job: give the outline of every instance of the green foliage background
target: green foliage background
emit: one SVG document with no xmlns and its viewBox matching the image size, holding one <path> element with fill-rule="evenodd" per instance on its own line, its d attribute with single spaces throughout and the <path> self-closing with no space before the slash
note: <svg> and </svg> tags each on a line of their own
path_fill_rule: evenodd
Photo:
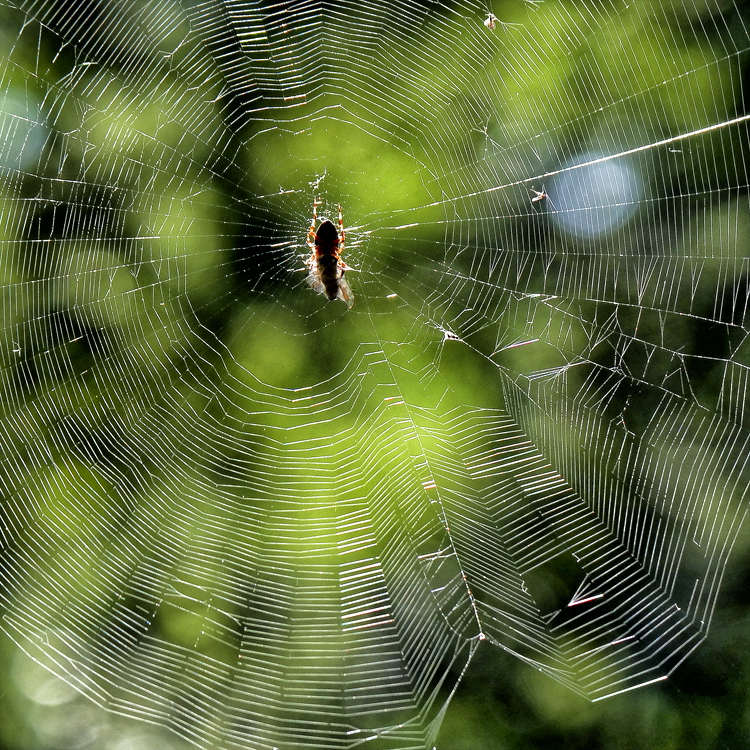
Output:
<svg viewBox="0 0 750 750">
<path fill-rule="evenodd" d="M 389 353 L 389 368 L 399 369 L 399 388 L 415 404 L 439 399 L 446 382 L 453 388 L 445 405 L 502 406 L 485 353 L 494 349 L 493 330 L 480 331 L 467 348 L 445 349 L 439 382 L 413 376 L 434 359 L 427 331 L 413 333 L 435 277 L 414 259 L 442 258 L 446 249 L 445 213 L 435 200 L 462 195 L 461 179 L 446 171 L 431 185 L 414 164 L 452 163 L 468 170 L 479 154 L 523 144 L 545 164 L 568 144 L 622 133 L 622 149 L 701 128 L 743 113 L 748 81 L 747 5 L 732 3 L 646 2 L 610 5 L 611 23 L 586 30 L 586 4 L 559 0 L 493 3 L 492 10 L 503 22 L 496 34 L 514 34 L 513 23 L 557 30 L 534 36 L 524 79 L 456 79 L 451 65 L 470 49 L 468 41 L 456 38 L 442 60 L 425 60 L 417 35 L 402 42 L 422 76 L 393 82 L 370 77 L 373 99 L 398 89 L 399 98 L 419 103 L 422 87 L 451 92 L 430 114 L 446 150 L 436 156 L 407 119 L 389 121 L 391 141 L 360 126 L 381 116 L 350 100 L 343 115 L 338 91 L 321 92 L 315 108 L 329 116 L 301 129 L 299 109 L 279 109 L 272 132 L 267 121 L 248 122 L 230 143 L 221 143 L 221 91 L 205 88 L 204 131 L 184 129 L 166 115 L 165 101 L 193 82 L 178 79 L 154 80 L 146 96 L 111 87 L 88 91 L 97 106 L 87 110 L 53 93 L 71 69 L 72 48 L 60 50 L 50 30 L 31 22 L 15 4 L 2 5 L 2 25 L 5 167 L 20 148 L 20 171 L 4 176 L 0 196 L 0 259 L 4 315 L 0 332 L 6 365 L 0 376 L 6 414 L 44 398 L 55 418 L 35 424 L 37 434 L 50 437 L 63 419 L 73 436 L 83 434 L 77 415 L 86 413 L 86 436 L 95 452 L 116 423 L 128 424 L 129 415 L 107 407 L 109 385 L 98 367 L 115 374 L 136 366 L 144 403 L 170 388 L 181 394 L 180 409 L 165 403 L 161 419 L 169 441 L 192 432 L 185 413 L 220 410 L 229 422 L 255 406 L 251 399 L 227 386 L 229 376 L 252 390 L 256 380 L 281 388 L 312 388 L 368 352 L 366 341 L 412 343 Z M 750 748 L 750 549 L 744 534 L 728 570 L 710 639 L 667 682 L 591 704 L 501 651 L 485 650 L 475 659 L 451 705 L 437 742 L 440 750 L 571 748 L 697 750 Z M 26 656 L 5 636 L 1 647 L 0 740 L 8 750 L 181 747 L 180 741 L 158 729 L 104 712 L 77 695 Z M 643 213 L 659 196 L 727 188 L 700 225 L 734 225 L 732 238 L 690 233 L 703 246 L 681 248 L 685 254 L 705 253 L 709 265 L 712 241 L 748 256 L 747 144 L 721 132 L 690 141 L 711 157 L 678 166 L 655 154 Z M 103 540 L 112 532 L 105 515 L 97 513 L 114 490 L 62 453 L 42 466 L 20 432 L 11 438 L 14 480 L 51 488 L 40 514 L 61 547 L 85 532 Z M 347 317 L 299 285 L 288 262 L 301 262 L 310 210 L 310 177 L 319 173 L 324 153 L 326 205 L 345 205 L 352 266 L 367 261 L 352 281 L 361 315 Z M 66 568 L 52 552 L 36 561 L 68 591 L 118 582 L 96 581 L 72 543 Z M 528 186 L 507 190 L 508 214 L 496 220 L 540 242 L 566 243 L 565 237 L 534 237 L 537 216 L 529 216 Z M 167 603 L 158 626 L 163 637 L 186 646 L 196 641 L 196 617 Z M 506 352 L 500 366 L 527 372 L 562 365 L 559 350 L 519 348 Z M 484 132 L 462 128 L 478 91 L 495 101 L 496 117 Z M 223 370 L 216 401 L 207 404 L 187 360 Z M 712 352 L 705 328 L 670 331 L 689 352 Z M 186 306 L 232 356 L 222 357 L 185 325 Z M 407 273 L 412 296 L 403 307 L 388 306 L 389 281 Z M 185 28 L 159 38 L 165 55 L 189 55 Z M 738 78 L 716 63 L 730 42 L 744 49 Z M 383 236 L 374 218 L 403 215 L 416 227 Z M 717 374 L 709 366 L 693 384 L 698 399 L 715 396 Z M 726 103 L 723 113 L 686 105 L 685 95 Z M 203 480 L 198 456 L 182 477 L 186 489 Z M 272 410 L 258 417 L 270 430 L 287 426 L 285 416 Z M 346 61 L 356 53 L 339 39 L 339 82 L 346 79 Z M 76 227 L 65 212 L 72 180 L 80 213 Z M 75 310 L 81 336 L 71 335 L 57 313 Z M 70 498 L 84 475 L 90 490 L 85 506 Z M 293 250 L 260 258 L 252 252 L 275 242 Z M 305 316 L 290 310 L 291 294 L 307 295 Z M 284 222 L 295 228 L 295 236 L 262 236 Z M 140 443 L 158 450 L 163 434 L 138 434 Z M 447 320 L 465 306 L 467 290 L 458 290 Z M 18 237 L 18 205 L 27 206 L 26 236 Z M 327 428 L 308 424 L 303 437 L 312 443 Z M 471 273 L 471 259 L 458 254 L 454 271 Z M 113 171 L 121 175 L 115 190 L 97 177 Z M 223 647 L 214 643 L 206 653 L 221 660 Z M 50 254 L 43 239 L 65 240 Z M 81 9 L 95 18 L 100 6 L 90 2 Z M 547 330 L 563 325 L 562 314 L 546 323 Z M 97 83 L 94 68 L 75 73 Z M 568 54 L 571 35 L 579 35 L 575 54 Z M 486 33 L 477 5 L 476 33 Z M 670 77 L 690 85 L 659 86 Z M 34 162 L 34 138 L 45 141 Z M 199 587 L 185 567 L 181 580 Z M 602 91 L 610 107 L 597 112 Z M 127 50 L 127 38 L 107 41 Z M 289 209 L 285 191 L 298 190 Z M 29 125 L 14 132 L 18 117 Z"/>
</svg>

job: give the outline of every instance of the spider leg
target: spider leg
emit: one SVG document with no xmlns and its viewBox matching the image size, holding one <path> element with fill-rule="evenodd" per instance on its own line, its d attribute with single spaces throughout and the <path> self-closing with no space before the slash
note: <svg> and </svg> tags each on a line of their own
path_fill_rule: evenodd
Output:
<svg viewBox="0 0 750 750">
<path fill-rule="evenodd" d="M 345 234 L 343 222 L 343 214 L 341 205 L 337 203 L 339 212 L 339 228 L 341 237 L 339 243 L 339 250 L 343 250 L 345 242 Z"/>
<path fill-rule="evenodd" d="M 317 220 L 317 208 L 320 203 L 321 202 L 316 200 L 313 204 L 313 214 L 311 224 L 309 228 L 308 235 L 308 239 L 307 243 L 310 248 L 314 250 L 315 244 L 315 238 L 316 236 L 315 227 Z"/>
</svg>

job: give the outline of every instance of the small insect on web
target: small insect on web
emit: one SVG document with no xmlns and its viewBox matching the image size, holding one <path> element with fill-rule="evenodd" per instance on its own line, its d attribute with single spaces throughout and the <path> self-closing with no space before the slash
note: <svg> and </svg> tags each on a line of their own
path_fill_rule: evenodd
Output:
<svg viewBox="0 0 750 750">
<path fill-rule="evenodd" d="M 557 211 L 556 207 L 549 196 L 544 186 L 542 186 L 542 190 L 538 191 L 532 188 L 529 189 L 534 193 L 534 197 L 530 198 L 532 203 L 536 203 L 545 200 L 549 203 L 553 210 Z"/>
<path fill-rule="evenodd" d="M 339 231 L 330 220 L 323 220 L 316 230 L 318 200 L 314 201 L 312 221 L 308 233 L 308 245 L 311 249 L 311 254 L 305 264 L 309 269 L 307 281 L 313 290 L 328 297 L 329 300 L 342 299 L 350 309 L 354 302 L 354 296 L 344 276 L 348 267 L 339 256 L 344 249 L 345 237 L 342 208 L 338 203 L 339 219 Z"/>
<path fill-rule="evenodd" d="M 517 26 L 519 24 L 504 22 L 499 20 L 492 12 L 489 12 L 485 15 L 487 16 L 483 23 L 486 27 L 492 31 L 496 29 L 498 24 L 503 28 L 507 29 L 513 27 Z"/>
</svg>

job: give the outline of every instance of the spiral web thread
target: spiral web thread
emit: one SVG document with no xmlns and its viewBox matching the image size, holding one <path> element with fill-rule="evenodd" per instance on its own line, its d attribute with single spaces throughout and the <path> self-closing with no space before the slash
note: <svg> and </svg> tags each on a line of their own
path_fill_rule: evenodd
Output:
<svg viewBox="0 0 750 750">
<path fill-rule="evenodd" d="M 538 0 L 487 7 L 474 2 L 70 2 L 3 3 L 0 181 L 3 273 L 0 564 L 3 629 L 29 653 L 101 706 L 167 727 L 202 748 L 430 747 L 460 676 L 476 653 L 499 646 L 593 700 L 666 678 L 705 638 L 747 493 L 748 281 L 747 116 L 742 95 L 742 67 L 750 45 L 741 13 L 730 3 L 568 5 Z M 302 273 L 314 200 L 323 220 L 344 211 L 346 272 L 356 298 L 352 311 L 309 290 Z"/>
</svg>

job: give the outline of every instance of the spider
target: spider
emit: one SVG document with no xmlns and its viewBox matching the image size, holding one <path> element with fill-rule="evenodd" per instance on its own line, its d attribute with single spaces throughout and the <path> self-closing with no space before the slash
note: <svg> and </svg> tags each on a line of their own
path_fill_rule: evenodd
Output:
<svg viewBox="0 0 750 750">
<path fill-rule="evenodd" d="M 321 201 L 314 201 L 312 221 L 308 233 L 308 244 L 312 252 L 305 264 L 309 269 L 307 282 L 315 292 L 326 295 L 329 300 L 342 299 L 350 309 L 354 301 L 354 297 L 344 275 L 348 267 L 341 259 L 340 254 L 344 249 L 345 235 L 341 205 L 338 203 L 340 236 L 335 226 L 330 220 L 322 220 L 316 231 L 317 208 Z"/>
<path fill-rule="evenodd" d="M 493 13 L 489 12 L 486 19 L 483 23 L 488 29 L 493 30 L 496 28 L 496 24 L 497 18 Z"/>
</svg>

